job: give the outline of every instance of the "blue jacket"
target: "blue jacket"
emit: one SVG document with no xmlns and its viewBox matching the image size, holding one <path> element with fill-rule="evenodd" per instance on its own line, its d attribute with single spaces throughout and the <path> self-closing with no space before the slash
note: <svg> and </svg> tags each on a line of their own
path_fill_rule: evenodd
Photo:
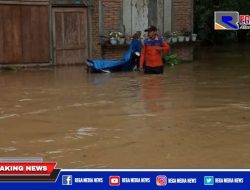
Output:
<svg viewBox="0 0 250 190">
<path fill-rule="evenodd" d="M 140 40 L 134 39 L 133 39 L 131 43 L 128 51 L 124 54 L 122 59 L 126 61 L 129 61 L 131 57 L 131 54 L 137 51 L 137 52 L 141 52 L 142 46 L 142 44 Z"/>
<path fill-rule="evenodd" d="M 130 45 L 131 51 L 134 52 L 141 52 L 142 47 L 142 43 L 141 40 L 137 39 L 133 39 Z"/>
</svg>

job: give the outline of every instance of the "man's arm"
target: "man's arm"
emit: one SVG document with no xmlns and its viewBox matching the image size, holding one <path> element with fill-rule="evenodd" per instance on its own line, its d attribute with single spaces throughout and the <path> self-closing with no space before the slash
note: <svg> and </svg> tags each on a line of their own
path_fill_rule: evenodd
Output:
<svg viewBox="0 0 250 190">
<path fill-rule="evenodd" d="M 162 43 L 162 49 L 164 53 L 168 53 L 170 49 L 170 47 L 164 40 Z"/>
</svg>

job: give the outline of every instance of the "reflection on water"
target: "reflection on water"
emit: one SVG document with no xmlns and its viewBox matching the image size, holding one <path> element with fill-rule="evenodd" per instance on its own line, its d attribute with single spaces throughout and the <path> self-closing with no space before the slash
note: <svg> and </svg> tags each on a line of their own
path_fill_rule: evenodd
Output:
<svg viewBox="0 0 250 190">
<path fill-rule="evenodd" d="M 164 91 L 164 76 L 156 76 L 152 77 L 144 78 L 141 82 L 141 88 L 143 101 L 145 102 L 145 108 L 149 111 L 153 112 L 162 111 L 164 110 L 163 105 L 161 101 L 164 96 L 163 89 Z"/>
<path fill-rule="evenodd" d="M 166 68 L 165 74 L 161 76 L 136 73 L 92 74 L 86 74 L 83 67 L 66 67 L 54 69 L 37 69 L 12 72 L 0 72 L 0 156 L 41 156 L 46 160 L 58 161 L 59 167 L 104 168 L 215 168 L 242 168 L 250 166 L 250 135 L 250 79 L 249 48 L 246 48 L 243 55 L 242 49 L 219 49 L 200 51 L 198 59 L 191 64 L 184 64 L 171 68 Z"/>
</svg>

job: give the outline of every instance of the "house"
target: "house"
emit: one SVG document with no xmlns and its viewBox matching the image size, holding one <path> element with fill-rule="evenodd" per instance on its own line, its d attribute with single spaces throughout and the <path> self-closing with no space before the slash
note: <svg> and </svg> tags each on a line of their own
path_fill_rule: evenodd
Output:
<svg viewBox="0 0 250 190">
<path fill-rule="evenodd" d="M 121 31 L 127 34 L 132 34 L 138 30 L 142 31 L 150 25 L 156 25 L 159 29 L 160 34 L 166 31 L 177 31 L 185 28 L 191 31 L 193 27 L 193 0 L 0 0 L 0 65 L 44 65 L 81 64 L 87 58 L 119 58 L 128 47 L 126 46 L 102 46 L 100 35 L 106 35 L 111 31 Z M 177 45 L 175 52 L 185 60 L 192 60 L 192 47 L 181 45 Z"/>
<path fill-rule="evenodd" d="M 118 47 L 114 46 L 96 46 L 101 39 L 96 35 L 107 35 L 109 31 L 122 31 L 128 34 L 133 34 L 138 30 L 142 31 L 150 25 L 156 25 L 160 33 L 161 34 L 167 31 L 180 31 L 184 29 L 191 31 L 193 30 L 193 0 L 95 0 L 92 12 L 93 12 L 93 44 L 94 44 L 92 54 L 95 58 L 101 55 L 105 58 L 120 58 L 122 54 L 128 48 L 122 46 Z M 171 46 L 172 50 L 183 60 L 189 61 L 193 60 L 193 45 L 188 43 Z"/>
</svg>

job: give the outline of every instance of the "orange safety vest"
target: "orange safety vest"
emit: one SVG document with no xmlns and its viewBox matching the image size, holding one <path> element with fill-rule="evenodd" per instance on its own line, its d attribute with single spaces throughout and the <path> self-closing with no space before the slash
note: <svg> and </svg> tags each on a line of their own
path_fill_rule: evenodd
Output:
<svg viewBox="0 0 250 190">
<path fill-rule="evenodd" d="M 159 47 L 160 48 L 162 49 L 164 53 L 168 53 L 170 48 L 170 46 L 161 38 L 159 38 L 151 39 L 148 38 L 144 40 L 144 42 L 141 53 L 140 64 L 141 67 L 146 66 L 152 67 L 156 67 L 163 66 L 163 63 L 161 51 L 159 51 Z"/>
</svg>

